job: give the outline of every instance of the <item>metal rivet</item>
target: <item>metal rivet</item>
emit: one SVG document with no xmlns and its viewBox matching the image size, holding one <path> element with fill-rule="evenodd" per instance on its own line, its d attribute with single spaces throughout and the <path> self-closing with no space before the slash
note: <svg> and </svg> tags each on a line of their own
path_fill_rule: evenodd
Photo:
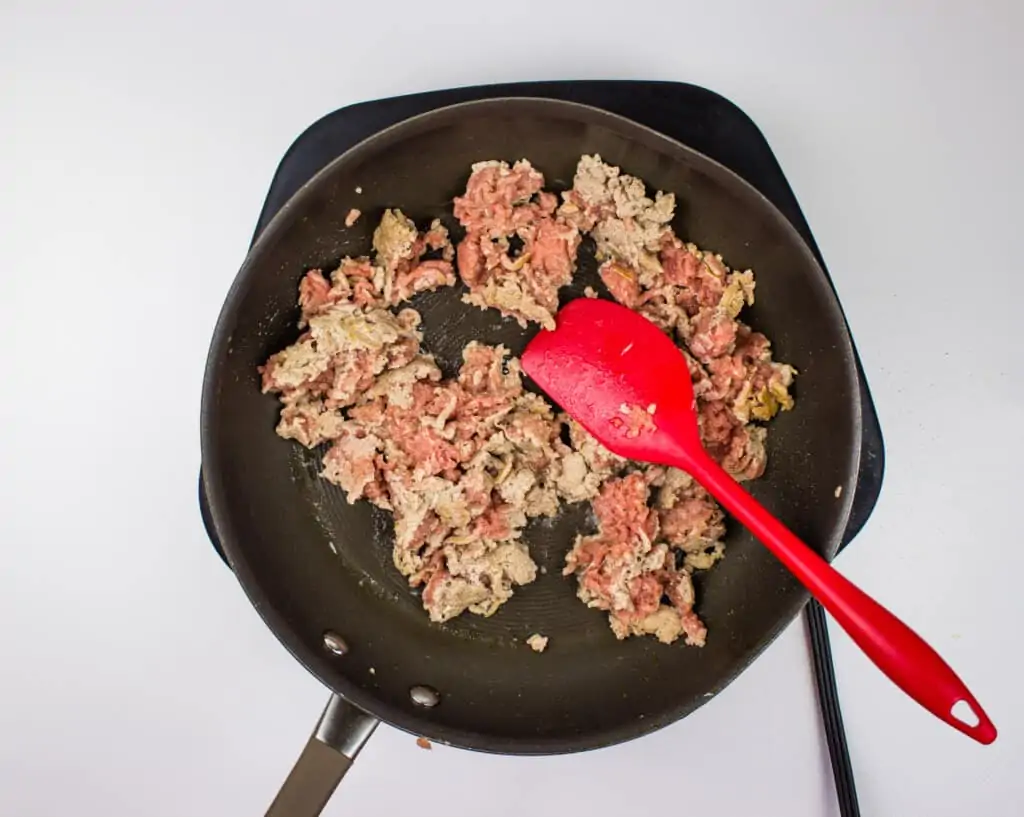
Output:
<svg viewBox="0 0 1024 817">
<path fill-rule="evenodd" d="M 323 643 L 326 649 L 335 654 L 340 655 L 345 655 L 348 651 L 348 645 L 341 636 L 331 631 L 326 631 L 323 635 Z"/>
<path fill-rule="evenodd" d="M 417 685 L 410 688 L 410 697 L 414 703 L 422 707 L 431 708 L 437 705 L 440 701 L 440 695 L 436 690 L 428 686 L 422 685 Z"/>
</svg>

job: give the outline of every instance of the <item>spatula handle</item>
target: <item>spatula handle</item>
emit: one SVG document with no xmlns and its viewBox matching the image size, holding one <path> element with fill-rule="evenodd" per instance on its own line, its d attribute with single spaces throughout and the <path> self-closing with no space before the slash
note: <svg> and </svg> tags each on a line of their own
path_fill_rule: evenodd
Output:
<svg viewBox="0 0 1024 817">
<path fill-rule="evenodd" d="M 716 463 L 708 457 L 696 463 L 687 463 L 687 470 L 775 555 L 808 589 L 882 672 L 911 697 L 937 717 L 980 743 L 989 744 L 996 740 L 997 730 L 967 687 L 939 655 L 919 636 L 895 616 L 850 582 L 777 520 Z M 966 702 L 974 714 L 963 713 L 964 721 L 952 709 L 961 702 Z"/>
</svg>

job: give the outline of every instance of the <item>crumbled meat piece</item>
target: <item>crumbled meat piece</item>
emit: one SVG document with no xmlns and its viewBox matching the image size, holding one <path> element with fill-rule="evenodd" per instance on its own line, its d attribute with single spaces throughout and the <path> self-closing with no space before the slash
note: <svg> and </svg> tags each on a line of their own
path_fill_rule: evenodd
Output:
<svg viewBox="0 0 1024 817">
<path fill-rule="evenodd" d="M 344 298 L 349 293 L 338 290 L 332 290 L 332 286 L 318 268 L 307 272 L 299 283 L 299 304 L 301 312 L 300 328 L 305 327 L 310 316 L 317 313 L 327 306 Z"/>
<path fill-rule="evenodd" d="M 635 309 L 640 303 L 640 295 L 638 275 L 633 268 L 618 261 L 610 260 L 602 264 L 599 271 L 602 280 L 614 299 L 623 305 Z"/>
<path fill-rule="evenodd" d="M 432 259 L 419 262 L 407 270 L 399 270 L 394 277 L 392 295 L 392 300 L 405 300 L 417 293 L 445 286 L 452 286 L 455 282 L 455 275 L 451 262 L 441 259 Z"/>
<path fill-rule="evenodd" d="M 549 642 L 549 637 L 538 634 L 533 634 L 526 639 L 526 644 L 534 651 L 540 653 L 544 651 L 547 647 Z"/>
<path fill-rule="evenodd" d="M 454 215 L 468 231 L 489 233 L 495 237 L 510 234 L 523 214 L 517 213 L 516 207 L 529 207 L 532 199 L 541 192 L 545 178 L 525 159 L 517 162 L 511 167 L 505 162 L 491 160 L 473 164 L 465 193 L 454 200 Z"/>
<path fill-rule="evenodd" d="M 766 431 L 763 427 L 743 424 L 736 416 L 730 405 L 722 401 L 705 402 L 698 400 L 698 419 L 705 448 L 728 471 L 738 480 L 756 479 L 762 475 L 765 469 L 767 456 L 765 448 Z"/>
<path fill-rule="evenodd" d="M 606 481 L 593 505 L 599 529 L 595 536 L 580 536 L 566 560 L 565 574 L 576 574 L 579 583 L 578 596 L 589 606 L 608 611 L 612 631 L 620 638 L 633 634 L 651 633 L 670 643 L 684 633 L 688 644 L 703 645 L 705 629 L 693 610 L 694 598 L 692 583 L 686 568 L 678 569 L 671 540 L 663 541 L 658 512 L 648 505 L 648 485 L 643 473 L 635 472 L 627 476 Z"/>
<path fill-rule="evenodd" d="M 676 301 L 692 316 L 703 308 L 718 307 L 725 292 L 726 284 L 724 269 L 714 256 L 702 252 L 693 244 L 685 245 L 677 239 L 669 238 L 663 242 L 659 255 L 663 270 L 662 281 L 675 288 Z M 717 261 L 713 266 L 711 260 Z"/>
<path fill-rule="evenodd" d="M 766 467 L 767 455 L 765 445 L 767 431 L 763 426 L 740 426 L 735 430 L 729 444 L 729 448 L 723 457 L 721 463 L 724 469 L 729 472 L 739 481 L 755 480 L 763 475 Z"/>
<path fill-rule="evenodd" d="M 684 553 L 684 566 L 694 570 L 708 569 L 724 555 L 724 546 L 721 540 L 725 534 L 724 513 L 710 495 L 687 474 L 677 468 L 666 468 L 660 479 L 656 480 L 657 486 L 655 506 L 658 510 L 661 535 L 669 545 Z"/>
<path fill-rule="evenodd" d="M 383 445 L 382 439 L 367 431 L 359 424 L 351 420 L 346 422 L 340 434 L 328 452 L 324 455 L 321 475 L 326 479 L 338 485 L 345 491 L 350 504 L 367 495 L 368 486 L 379 482 L 378 455 Z"/>
<path fill-rule="evenodd" d="M 358 220 L 361 216 L 361 211 L 353 207 L 347 214 L 344 220 L 345 227 L 352 227 Z"/>
<path fill-rule="evenodd" d="M 635 271 L 642 279 L 661 271 L 657 253 L 662 241 L 670 232 L 669 225 L 674 215 L 675 200 L 673 195 L 659 192 L 653 200 L 648 197 L 641 179 L 620 173 L 619 168 L 606 164 L 597 155 L 582 157 L 578 164 L 572 190 L 565 194 L 559 214 L 593 236 L 595 240 L 599 259 L 612 259 Z"/>
<path fill-rule="evenodd" d="M 681 636 L 685 636 L 686 643 L 695 646 L 703 646 L 706 641 L 707 629 L 698 616 L 692 611 L 683 614 L 676 606 L 662 604 L 653 612 L 641 618 L 625 622 L 621 619 L 615 618 L 611 619 L 611 627 L 616 636 L 621 639 L 634 635 L 653 635 L 662 643 L 671 644 Z"/>
<path fill-rule="evenodd" d="M 580 454 L 586 462 L 588 468 L 600 475 L 602 481 L 621 469 L 628 461 L 608 450 L 577 422 L 567 415 L 562 415 L 563 422 L 567 425 L 572 448 Z"/>
<path fill-rule="evenodd" d="M 722 512 L 709 497 L 700 496 L 692 498 L 684 498 L 672 507 L 659 512 L 661 532 L 666 541 L 675 546 L 685 549 L 690 541 L 714 541 L 724 533 L 722 525 Z"/>
<path fill-rule="evenodd" d="M 421 736 L 416 739 L 416 743 L 419 748 L 427 750 L 432 750 L 432 743 L 426 738 Z"/>
<path fill-rule="evenodd" d="M 517 542 L 492 543 L 485 530 L 481 538 L 476 540 L 472 549 L 467 549 L 465 545 L 449 546 L 443 551 L 449 568 L 440 568 L 426 584 L 423 594 L 424 605 L 433 621 L 443 622 L 467 610 L 485 616 L 492 615 L 512 594 L 512 586 L 531 583 L 536 577 L 536 565 L 529 556 L 526 546 Z M 508 535 L 512 535 L 511 529 L 507 529 Z"/>
<path fill-rule="evenodd" d="M 375 384 L 364 391 L 362 398 L 364 402 L 372 401 L 380 397 L 386 397 L 390 403 L 400 408 L 410 408 L 413 404 L 413 385 L 419 381 L 428 380 L 435 382 L 441 380 L 441 372 L 432 358 L 424 355 L 418 355 L 406 364 L 382 373 L 376 380 Z"/>
<path fill-rule="evenodd" d="M 434 219 L 427 231 L 422 236 L 425 246 L 428 251 L 435 251 L 441 254 L 442 259 L 450 263 L 455 259 L 455 251 L 450 239 L 449 231 L 441 221 L 440 219 Z"/>
<path fill-rule="evenodd" d="M 590 468 L 584 456 L 576 451 L 567 451 L 562 458 L 559 471 L 556 477 L 557 491 L 568 500 L 574 502 L 592 498 L 598 491 L 601 481 L 601 475 Z"/>
<path fill-rule="evenodd" d="M 632 438 L 637 438 L 646 433 L 656 429 L 656 425 L 652 418 L 656 408 L 653 404 L 645 408 L 636 404 L 631 405 L 623 404 L 620 408 L 621 417 L 614 417 L 611 422 L 611 426 L 624 430 L 625 437 Z"/>
<path fill-rule="evenodd" d="M 276 394 L 283 405 L 276 432 L 309 448 L 323 446 L 321 476 L 344 490 L 349 502 L 365 500 L 391 512 L 394 522 L 393 562 L 412 587 L 421 587 L 423 607 L 439 623 L 466 612 L 490 616 L 539 571 L 521 537 L 529 519 L 555 515 L 563 502 L 591 501 L 599 532 L 578 538 L 566 558 L 565 575 L 574 574 L 582 601 L 607 613 L 615 636 L 651 635 L 663 641 L 703 645 L 707 631 L 696 613 L 692 572 L 711 568 L 724 554 L 725 515 L 712 498 L 684 472 L 674 468 L 630 463 L 607 450 L 571 418 L 555 414 L 543 397 L 524 391 L 519 362 L 500 346 L 469 343 L 457 376 L 446 379 L 432 356 L 421 348 L 420 314 L 402 303 L 427 290 L 454 285 L 457 272 L 470 291 L 463 299 L 482 308 L 495 308 L 521 322 L 553 327 L 559 289 L 572 281 L 581 234 L 595 240 L 600 277 L 612 298 L 650 319 L 678 343 L 691 372 L 702 440 L 710 454 L 737 479 L 757 479 L 766 465 L 766 421 L 792 406 L 793 367 L 773 360 L 770 342 L 739 319 L 756 292 L 753 272 L 731 270 L 720 257 L 676 238 L 671 226 L 676 201 L 670 193 L 648 196 L 644 183 L 593 156 L 583 156 L 561 204 L 527 160 L 474 164 L 464 194 L 454 201 L 454 216 L 467 231 L 456 252 L 444 223 L 436 218 L 423 232 L 398 209 L 386 209 L 374 233 L 371 257 L 346 258 L 329 274 L 310 268 L 299 281 L 299 338 L 260 367 L 263 392 Z M 620 423 L 634 437 L 655 428 L 656 406 L 623 405 Z M 535 633 L 526 642 L 539 653 L 547 646 L 547 637 Z M 353 209 L 345 221 L 351 227 L 360 214 Z"/>
<path fill-rule="evenodd" d="M 394 270 L 401 262 L 411 260 L 418 233 L 415 224 L 398 209 L 386 209 L 383 214 L 380 223 L 373 233 L 373 248 L 383 267 Z"/>
<path fill-rule="evenodd" d="M 528 322 L 536 322 L 547 328 L 554 328 L 554 313 L 558 307 L 558 290 L 572 280 L 580 237 L 578 228 L 554 213 L 558 202 L 552 194 L 541 192 L 545 178 L 523 159 L 510 167 L 505 162 L 485 162 L 474 165 L 464 195 L 455 199 L 454 212 L 467 233 L 458 246 L 457 259 L 459 275 L 470 290 L 464 298 L 465 302 L 485 309 L 491 307 L 517 319 L 524 328 Z M 513 237 L 522 245 L 513 250 Z"/>
<path fill-rule="evenodd" d="M 398 209 L 384 211 L 381 221 L 373 236 L 373 246 L 380 269 L 380 288 L 384 302 L 393 305 L 408 299 L 417 293 L 455 284 L 455 275 L 452 260 L 454 252 L 450 242 L 447 230 L 436 218 L 425 233 L 419 233 L 414 223 Z M 425 258 L 426 252 L 439 251 L 441 258 Z"/>
<path fill-rule="evenodd" d="M 322 399 L 327 409 L 341 408 L 354 402 L 359 393 L 372 385 L 375 376 L 386 369 L 406 363 L 409 350 L 418 348 L 419 334 L 406 326 L 389 311 L 378 309 L 363 310 L 349 303 L 338 303 L 327 307 L 309 318 L 309 329 L 295 344 L 271 356 L 261 370 L 263 392 L 278 393 L 285 404 Z"/>
<path fill-rule="evenodd" d="M 293 439 L 308 448 L 312 448 L 324 442 L 334 439 L 340 435 L 345 421 L 340 411 L 327 409 L 322 399 L 313 399 L 299 401 L 284 405 L 277 429 L 278 435 L 286 439 Z"/>
</svg>

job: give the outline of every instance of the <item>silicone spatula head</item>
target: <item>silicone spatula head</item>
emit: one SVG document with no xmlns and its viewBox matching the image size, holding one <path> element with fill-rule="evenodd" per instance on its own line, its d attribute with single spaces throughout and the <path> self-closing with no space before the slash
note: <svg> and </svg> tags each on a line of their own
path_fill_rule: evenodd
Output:
<svg viewBox="0 0 1024 817">
<path fill-rule="evenodd" d="M 607 301 L 587 298 L 573 301 L 558 312 L 556 330 L 541 332 L 529 343 L 521 359 L 524 371 L 554 400 L 611 451 L 629 459 L 681 466 L 702 454 L 691 379 L 684 353 L 657 327 L 637 312 Z"/>
</svg>

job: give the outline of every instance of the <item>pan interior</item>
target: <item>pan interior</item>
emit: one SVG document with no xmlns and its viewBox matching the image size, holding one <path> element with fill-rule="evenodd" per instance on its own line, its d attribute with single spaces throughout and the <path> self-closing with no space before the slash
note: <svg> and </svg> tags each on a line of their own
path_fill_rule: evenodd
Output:
<svg viewBox="0 0 1024 817">
<path fill-rule="evenodd" d="M 744 319 L 773 340 L 776 358 L 797 367 L 796 407 L 770 426 L 768 472 L 748 488 L 819 553 L 834 555 L 846 520 L 858 464 L 860 418 L 852 353 L 838 304 L 812 256 L 783 217 L 749 186 L 716 164 L 658 134 L 601 111 L 565 103 L 519 99 L 470 103 L 418 117 L 374 136 L 327 167 L 280 211 L 248 257 L 225 307 L 212 348 L 204 396 L 203 455 L 214 520 L 232 565 L 253 602 L 283 643 L 328 686 L 404 729 L 462 746 L 523 753 L 570 751 L 634 737 L 683 716 L 726 685 L 797 612 L 806 595 L 770 554 L 734 522 L 729 527 L 726 558 L 711 571 L 697 575 L 698 610 L 710 630 L 703 650 L 646 639 L 615 640 L 602 612 L 588 609 L 575 598 L 575 580 L 561 577 L 562 561 L 576 533 L 593 529 L 588 504 L 565 506 L 557 518 L 531 522 L 524 537 L 543 572 L 491 618 L 464 615 L 443 625 L 432 624 L 391 561 L 391 516 L 365 503 L 348 505 L 342 492 L 317 476 L 320 455 L 278 438 L 273 432 L 279 408 L 275 397 L 260 394 L 256 366 L 297 337 L 296 283 L 309 267 L 332 268 L 342 256 L 367 254 L 373 227 L 385 207 L 400 207 L 420 224 L 440 216 L 459 238 L 450 208 L 476 160 L 529 158 L 546 176 L 548 189 L 566 189 L 581 153 L 596 153 L 655 188 L 677 193 L 676 234 L 722 254 L 731 266 L 756 270 L 757 302 Z M 535 330 L 461 303 L 462 286 L 416 296 L 411 305 L 423 314 L 424 345 L 451 375 L 469 340 L 504 344 L 518 356 Z M 564 304 L 590 285 L 602 290 L 589 244 L 584 247 L 576 280 L 562 295 Z M 429 711 L 415 707 L 407 691 L 414 684 L 427 684 L 441 692 L 442 704 Z M 351 652 L 340 658 L 322 649 L 322 634 L 329 629 L 345 637 Z M 523 642 L 536 631 L 552 638 L 547 652 L 535 655 Z M 364 214 L 352 229 L 343 227 L 344 215 L 355 206 Z"/>
</svg>

